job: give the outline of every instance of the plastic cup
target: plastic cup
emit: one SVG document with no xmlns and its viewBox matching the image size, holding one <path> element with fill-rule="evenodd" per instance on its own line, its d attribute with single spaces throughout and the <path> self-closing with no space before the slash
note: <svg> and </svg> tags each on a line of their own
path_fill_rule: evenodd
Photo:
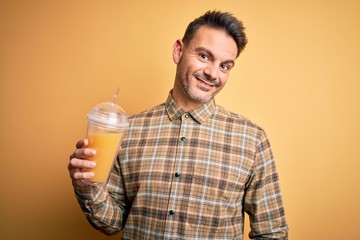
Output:
<svg viewBox="0 0 360 240">
<path fill-rule="evenodd" d="M 93 178 L 86 180 L 82 180 L 86 183 L 93 185 L 103 185 L 107 184 L 111 170 L 120 148 L 122 138 L 129 124 L 127 120 L 127 116 L 122 108 L 113 102 L 105 102 L 95 106 L 87 116 L 88 121 L 87 138 L 89 142 L 88 147 L 96 150 L 96 155 L 87 159 L 96 162 L 96 166 L 94 168 L 86 170 L 94 172 L 95 174 Z"/>
</svg>

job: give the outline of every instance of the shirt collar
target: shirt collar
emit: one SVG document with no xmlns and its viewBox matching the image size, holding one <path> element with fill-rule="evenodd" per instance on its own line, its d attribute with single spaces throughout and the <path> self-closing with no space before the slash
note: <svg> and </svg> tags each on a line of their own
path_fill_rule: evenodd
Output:
<svg viewBox="0 0 360 240">
<path fill-rule="evenodd" d="M 215 102 L 213 99 L 194 109 L 188 112 L 185 111 L 178 106 L 172 97 L 170 92 L 167 99 L 165 103 L 165 108 L 168 115 L 171 121 L 175 120 L 181 117 L 184 113 L 188 113 L 192 118 L 200 124 L 205 121 L 215 112 L 216 108 Z"/>
</svg>

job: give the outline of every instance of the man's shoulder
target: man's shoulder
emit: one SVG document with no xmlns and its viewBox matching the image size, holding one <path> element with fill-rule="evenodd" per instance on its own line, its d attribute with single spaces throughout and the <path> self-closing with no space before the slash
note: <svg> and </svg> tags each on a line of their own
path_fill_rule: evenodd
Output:
<svg viewBox="0 0 360 240">
<path fill-rule="evenodd" d="M 161 115 L 165 109 L 165 105 L 166 104 L 162 103 L 148 109 L 142 111 L 138 113 L 133 114 L 128 117 L 129 121 L 135 121 L 135 120 L 147 118 L 153 116 Z"/>
<path fill-rule="evenodd" d="M 217 105 L 217 117 L 224 121 L 237 125 L 242 126 L 244 126 L 255 129 L 259 131 L 264 132 L 264 129 L 256 123 L 243 115 L 236 113 L 225 108 L 219 105 Z"/>
</svg>

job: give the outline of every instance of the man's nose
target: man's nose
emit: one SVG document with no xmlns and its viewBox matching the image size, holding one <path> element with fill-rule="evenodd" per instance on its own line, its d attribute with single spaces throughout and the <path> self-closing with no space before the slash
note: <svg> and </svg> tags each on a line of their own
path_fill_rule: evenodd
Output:
<svg viewBox="0 0 360 240">
<path fill-rule="evenodd" d="M 218 72 L 219 70 L 216 66 L 215 64 L 208 64 L 204 71 L 204 74 L 209 78 L 212 80 L 216 80 L 218 76 Z"/>
</svg>

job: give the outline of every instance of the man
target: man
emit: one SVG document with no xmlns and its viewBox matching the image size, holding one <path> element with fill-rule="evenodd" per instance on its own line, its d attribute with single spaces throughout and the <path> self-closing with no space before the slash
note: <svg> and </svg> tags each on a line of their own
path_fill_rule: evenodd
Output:
<svg viewBox="0 0 360 240">
<path fill-rule="evenodd" d="M 82 180 L 93 177 L 93 172 L 83 172 L 82 169 L 92 168 L 91 162 L 84 159 L 95 154 L 94 150 L 87 148 L 87 139 L 77 142 L 77 149 L 70 158 L 69 169 L 78 201 L 89 221 L 95 228 L 107 234 L 114 234 L 124 228 L 123 239 L 243 239 L 244 212 L 249 213 L 251 228 L 250 239 L 287 239 L 287 229 L 279 186 L 278 177 L 268 139 L 262 129 L 244 117 L 230 112 L 215 104 L 213 97 L 224 87 L 237 58 L 247 42 L 242 23 L 230 14 L 216 11 L 210 11 L 189 24 L 182 40 L 177 40 L 173 47 L 173 59 L 177 67 L 174 85 L 166 102 L 129 118 L 130 126 L 123 140 L 119 154 L 107 185 L 103 187 L 86 185 Z"/>
</svg>

